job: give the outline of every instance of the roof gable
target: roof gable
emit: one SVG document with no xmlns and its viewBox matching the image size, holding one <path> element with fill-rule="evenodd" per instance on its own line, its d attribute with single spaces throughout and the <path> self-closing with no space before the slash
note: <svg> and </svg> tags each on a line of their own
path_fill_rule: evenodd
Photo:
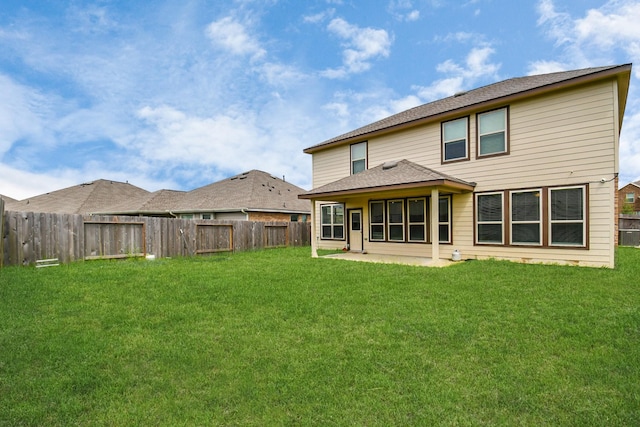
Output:
<svg viewBox="0 0 640 427">
<path fill-rule="evenodd" d="M 514 78 L 505 80 L 412 108 L 338 136 L 308 148 L 303 151 L 310 154 L 328 147 L 360 139 L 433 120 L 443 115 L 479 106 L 488 103 L 499 103 L 515 97 L 521 98 L 582 83 L 594 79 L 607 78 L 622 73 L 621 82 L 626 87 L 619 89 L 621 117 L 626 103 L 626 95 L 630 76 L 631 64 L 591 68 Z"/>
</svg>

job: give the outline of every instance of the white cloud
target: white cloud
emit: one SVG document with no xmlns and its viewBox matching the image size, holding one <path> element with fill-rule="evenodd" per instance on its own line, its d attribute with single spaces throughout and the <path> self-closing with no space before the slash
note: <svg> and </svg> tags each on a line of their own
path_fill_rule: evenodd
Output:
<svg viewBox="0 0 640 427">
<path fill-rule="evenodd" d="M 447 60 L 437 65 L 437 71 L 446 75 L 446 77 L 435 81 L 430 85 L 426 87 L 418 86 L 414 87 L 419 97 L 427 101 L 430 101 L 444 97 L 450 96 L 460 91 L 473 86 L 479 81 L 483 79 L 497 79 L 501 64 L 490 62 L 490 56 L 496 52 L 491 46 L 473 47 L 467 56 L 463 65 L 458 64 L 452 60 Z"/>
<path fill-rule="evenodd" d="M 328 10 L 311 15 L 307 15 L 303 17 L 303 22 L 308 23 L 316 24 L 324 21 L 329 18 L 333 17 L 335 14 L 335 9 L 328 9 Z"/>
<path fill-rule="evenodd" d="M 388 9 L 389 13 L 393 15 L 397 20 L 402 21 L 417 21 L 420 17 L 420 11 L 414 8 L 412 0 L 392 0 L 389 2 Z"/>
<path fill-rule="evenodd" d="M 584 16 L 575 19 L 565 12 L 557 12 L 554 0 L 541 0 L 538 5 L 538 11 L 539 15 L 538 24 L 545 30 L 548 37 L 555 41 L 556 46 L 564 48 L 565 68 L 577 68 L 609 64 L 613 62 L 616 52 L 621 52 L 633 62 L 640 60 L 640 24 L 640 3 L 634 0 L 611 0 L 607 2 L 600 8 L 587 10 Z M 535 61 L 530 68 L 536 68 L 539 61 Z"/>
<path fill-rule="evenodd" d="M 540 61 L 535 61 L 529 64 L 528 75 L 532 75 L 545 74 L 555 72 L 566 71 L 567 69 L 566 65 L 560 62 L 556 61 L 548 61 L 538 60 Z"/>
<path fill-rule="evenodd" d="M 238 22 L 233 17 L 226 17 L 209 24 L 206 30 L 207 35 L 215 45 L 219 46 L 229 51 L 234 54 L 244 56 L 249 55 L 255 58 L 259 58 L 265 55 L 266 51 L 261 47 L 259 42 L 248 34 L 247 30 L 244 25 Z"/>
<path fill-rule="evenodd" d="M 371 67 L 371 61 L 379 57 L 389 57 L 392 40 L 387 31 L 380 29 L 368 28 L 361 28 L 355 25 L 350 24 L 342 18 L 334 18 L 328 25 L 327 29 L 332 33 L 344 40 L 343 45 L 343 66 L 338 68 L 325 70 L 322 75 L 329 78 L 340 78 L 345 77 L 350 74 L 363 72 L 367 70 Z"/>
</svg>

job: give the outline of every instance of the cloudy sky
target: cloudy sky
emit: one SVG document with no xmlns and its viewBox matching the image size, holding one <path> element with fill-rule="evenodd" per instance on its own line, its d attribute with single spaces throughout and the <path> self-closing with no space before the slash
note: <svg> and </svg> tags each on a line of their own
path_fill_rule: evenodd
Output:
<svg viewBox="0 0 640 427">
<path fill-rule="evenodd" d="M 594 66 L 639 62 L 640 51 L 640 0 L 230 0 L 220 1 L 194 0 L 140 1 L 118 0 L 5 0 L 0 9 L 0 194 L 19 199 L 101 178 L 124 181 L 151 191 L 166 188 L 187 191 L 250 169 L 260 169 L 307 189 L 311 188 L 311 159 L 302 149 L 407 108 L 507 78 Z M 621 185 L 640 178 L 640 65 L 634 68 L 621 139 Z"/>
</svg>

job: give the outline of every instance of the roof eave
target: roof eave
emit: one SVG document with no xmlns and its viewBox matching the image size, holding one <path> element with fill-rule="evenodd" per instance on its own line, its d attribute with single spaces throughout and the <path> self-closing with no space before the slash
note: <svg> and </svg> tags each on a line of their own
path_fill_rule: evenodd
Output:
<svg viewBox="0 0 640 427">
<path fill-rule="evenodd" d="M 348 190 L 321 192 L 310 192 L 298 195 L 299 199 L 320 200 L 326 198 L 334 198 L 338 197 L 342 198 L 357 195 L 390 191 L 395 191 L 428 187 L 442 187 L 448 190 L 458 192 L 472 192 L 475 187 L 475 183 L 465 183 L 444 179 L 439 180 L 423 181 L 417 182 L 369 187 L 349 189 Z"/>
<path fill-rule="evenodd" d="M 495 105 L 504 104 L 532 96 L 536 96 L 561 89 L 577 86 L 588 82 L 618 76 L 618 83 L 620 118 L 621 123 L 625 107 L 631 72 L 631 64 L 625 64 L 620 66 L 554 83 L 495 98 L 485 101 L 474 103 L 463 107 L 445 111 L 422 118 L 402 123 L 377 130 L 323 144 L 316 145 L 302 150 L 308 155 L 328 148 L 361 141 L 373 137 L 391 133 L 436 121 L 455 115 L 463 115 L 471 111 L 488 108 Z"/>
</svg>

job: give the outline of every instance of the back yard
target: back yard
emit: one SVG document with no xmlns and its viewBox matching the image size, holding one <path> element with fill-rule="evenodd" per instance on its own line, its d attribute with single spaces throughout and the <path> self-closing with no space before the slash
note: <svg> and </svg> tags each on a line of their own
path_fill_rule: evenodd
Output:
<svg viewBox="0 0 640 427">
<path fill-rule="evenodd" d="M 0 270 L 0 425 L 532 425 L 619 426 L 640 424 L 640 250 L 620 247 L 616 270 L 515 264 L 495 261 L 471 261 L 440 269 L 310 258 L 309 248 L 288 248 L 187 259 L 95 261 L 41 269 L 11 267 Z"/>
</svg>

